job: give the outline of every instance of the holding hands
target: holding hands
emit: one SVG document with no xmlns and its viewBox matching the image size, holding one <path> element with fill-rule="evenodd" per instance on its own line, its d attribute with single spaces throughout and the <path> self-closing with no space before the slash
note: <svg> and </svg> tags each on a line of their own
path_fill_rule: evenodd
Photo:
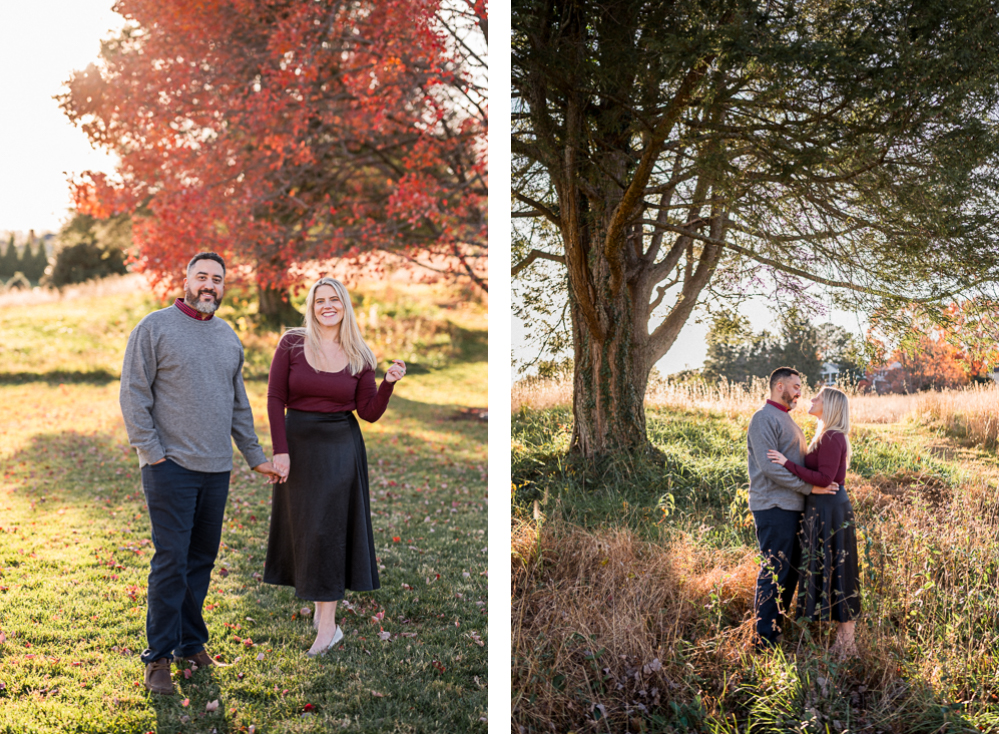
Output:
<svg viewBox="0 0 1000 734">
<path fill-rule="evenodd" d="M 254 467 L 253 466 L 253 471 L 264 475 L 268 477 L 269 482 L 273 484 L 284 480 L 284 478 L 278 469 L 270 462 L 265 462 Z"/>
<path fill-rule="evenodd" d="M 279 483 L 283 483 L 288 477 L 290 470 L 290 458 L 288 453 L 282 453 L 280 454 L 275 454 L 272 460 L 273 465 L 280 475 Z"/>
</svg>

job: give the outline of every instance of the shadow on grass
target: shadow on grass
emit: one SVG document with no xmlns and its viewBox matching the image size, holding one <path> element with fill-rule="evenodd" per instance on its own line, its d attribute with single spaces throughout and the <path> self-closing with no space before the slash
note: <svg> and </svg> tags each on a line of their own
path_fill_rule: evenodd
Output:
<svg viewBox="0 0 1000 734">
<path fill-rule="evenodd" d="M 481 329 L 467 329 L 449 322 L 449 334 L 456 357 L 461 362 L 473 362 L 488 361 L 488 331 Z"/>
<path fill-rule="evenodd" d="M 43 382 L 50 385 L 69 384 L 77 384 L 106 385 L 119 380 L 121 376 L 102 369 L 89 371 L 72 371 L 58 370 L 46 372 L 0 372 L 0 385 L 17 385 L 38 382 Z"/>
<path fill-rule="evenodd" d="M 122 701 L 121 710 L 105 713 L 95 731 L 188 731 L 232 732 L 284 726 L 289 730 L 318 731 L 325 716 L 354 721 L 351 731 L 484 731 L 486 650 L 468 635 L 486 622 L 469 589 L 479 576 L 461 573 L 478 563 L 480 541 L 457 534 L 445 545 L 442 531 L 425 542 L 423 525 L 397 530 L 415 549 L 389 541 L 390 531 L 381 531 L 382 590 L 349 595 L 357 615 L 337 614 L 348 634 L 345 646 L 320 661 L 304 658 L 312 635 L 308 620 L 293 615 L 304 604 L 288 589 L 259 582 L 267 539 L 267 502 L 271 487 L 239 465 L 232 478 L 222 546 L 205 607 L 210 633 L 209 652 L 222 654 L 231 667 L 175 676 L 176 696 L 148 694 L 141 686 L 145 580 L 152 551 L 137 462 L 120 434 L 70 431 L 37 434 L 3 464 L 11 489 L 5 500 L 17 505 L 16 517 L 5 516 L 0 561 L 13 594 L 0 594 L 0 613 L 7 634 L 31 642 L 38 659 L 86 660 L 84 666 L 68 668 L 60 688 L 75 691 L 74 707 L 51 718 L 52 731 L 69 729 L 74 711 L 104 712 L 110 700 Z M 460 502 L 459 519 L 469 501 L 456 486 L 446 491 L 427 486 L 402 496 L 379 492 L 377 524 L 400 523 L 428 498 Z M 382 440 L 380 451 L 392 464 L 412 470 L 440 459 L 427 441 L 395 446 Z M 23 662 L 4 682 L 17 692 L 37 688 Z M 420 589 L 421 604 L 410 587 L 431 573 L 423 564 L 433 564 L 441 579 Z M 394 633 L 391 642 L 379 638 L 373 615 L 390 610 L 383 624 Z M 65 621 L 57 621 L 51 610 L 65 607 Z M 14 524 L 24 537 L 17 543 L 10 534 Z M 74 590 L 67 598 L 61 588 L 72 582 Z M 218 699 L 215 712 L 205 708 Z"/>
</svg>

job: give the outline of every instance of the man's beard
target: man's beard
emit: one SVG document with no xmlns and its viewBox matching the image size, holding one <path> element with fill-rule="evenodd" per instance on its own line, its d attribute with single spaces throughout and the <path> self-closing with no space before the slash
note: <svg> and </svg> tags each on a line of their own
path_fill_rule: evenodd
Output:
<svg viewBox="0 0 1000 734">
<path fill-rule="evenodd" d="M 213 314 L 218 308 L 220 304 L 220 298 L 215 295 L 213 291 L 204 290 L 200 293 L 196 294 L 189 290 L 185 290 L 185 303 L 199 312 L 207 314 Z M 200 296 L 203 292 L 213 296 L 213 302 L 208 303 L 200 301 Z"/>
<path fill-rule="evenodd" d="M 794 399 L 791 393 L 787 390 L 782 392 L 781 398 L 784 403 L 789 406 L 793 406 Z"/>
</svg>

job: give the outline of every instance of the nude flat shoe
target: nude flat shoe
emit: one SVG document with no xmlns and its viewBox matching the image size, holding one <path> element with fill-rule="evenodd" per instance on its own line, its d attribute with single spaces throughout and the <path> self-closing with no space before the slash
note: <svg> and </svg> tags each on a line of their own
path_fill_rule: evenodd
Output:
<svg viewBox="0 0 1000 734">
<path fill-rule="evenodd" d="M 332 640 L 326 647 L 319 651 L 314 653 L 310 652 L 306 652 L 306 656 L 312 658 L 324 655 L 339 643 L 344 637 L 343 631 L 338 625 Z"/>
</svg>

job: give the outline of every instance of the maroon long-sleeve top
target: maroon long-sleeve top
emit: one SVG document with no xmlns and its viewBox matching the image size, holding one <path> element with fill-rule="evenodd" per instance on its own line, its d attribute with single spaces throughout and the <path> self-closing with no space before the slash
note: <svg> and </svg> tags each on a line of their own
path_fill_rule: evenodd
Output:
<svg viewBox="0 0 1000 734">
<path fill-rule="evenodd" d="M 784 467 L 804 481 L 818 487 L 825 487 L 834 483 L 843 485 L 846 475 L 847 441 L 841 432 L 826 432 L 822 438 L 819 444 L 803 458 L 804 467 L 797 465 L 787 460 Z"/>
<path fill-rule="evenodd" d="M 376 422 L 383 414 L 393 391 L 393 383 L 384 380 L 377 388 L 374 370 L 367 367 L 356 375 L 352 375 L 348 366 L 338 372 L 325 372 L 314 369 L 306 360 L 304 346 L 304 335 L 286 334 L 280 341 L 270 368 L 268 384 L 268 414 L 274 454 L 288 453 L 284 416 L 285 408 L 309 412 L 332 412 L 355 411 L 358 416 L 370 422 Z"/>
</svg>

